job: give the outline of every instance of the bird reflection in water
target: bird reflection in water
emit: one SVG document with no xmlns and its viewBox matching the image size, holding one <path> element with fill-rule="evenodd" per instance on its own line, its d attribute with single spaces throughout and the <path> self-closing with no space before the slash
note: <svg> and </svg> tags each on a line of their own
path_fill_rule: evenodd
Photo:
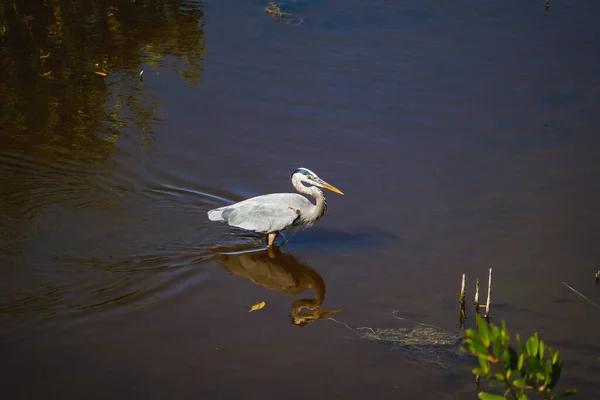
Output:
<svg viewBox="0 0 600 400">
<path fill-rule="evenodd" d="M 305 298 L 297 300 L 292 303 L 290 316 L 293 324 L 297 326 L 304 326 L 320 319 L 326 319 L 328 315 L 342 310 L 336 309 L 321 310 L 320 308 L 325 299 L 326 285 L 320 274 L 315 270 L 289 253 L 282 252 L 277 248 L 270 247 L 260 251 L 218 251 L 217 260 L 230 274 L 244 277 L 265 288 L 283 293 L 290 296 L 298 296 L 312 288 L 314 292 L 314 298 Z"/>
</svg>

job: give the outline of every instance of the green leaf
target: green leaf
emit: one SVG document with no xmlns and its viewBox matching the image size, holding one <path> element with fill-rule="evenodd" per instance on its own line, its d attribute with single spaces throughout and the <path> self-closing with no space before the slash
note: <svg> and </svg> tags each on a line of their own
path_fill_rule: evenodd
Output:
<svg viewBox="0 0 600 400">
<path fill-rule="evenodd" d="M 522 388 L 526 386 L 526 378 L 519 378 L 521 379 L 516 379 L 511 383 L 515 386 L 519 388 Z"/>
<path fill-rule="evenodd" d="M 482 400 L 506 400 L 508 399 L 504 396 L 488 393 L 484 392 L 480 392 L 478 395 L 478 398 Z"/>
<path fill-rule="evenodd" d="M 490 346 L 490 333 L 489 328 L 485 319 L 478 314 L 476 314 L 476 324 L 482 341 L 485 346 L 488 347 Z"/>
<path fill-rule="evenodd" d="M 533 357 L 537 357 L 539 348 L 539 343 L 537 331 L 534 335 L 527 340 L 526 345 L 527 354 Z"/>
<path fill-rule="evenodd" d="M 465 332 L 466 334 L 466 338 L 464 342 L 466 344 L 470 344 L 469 347 L 471 348 L 478 343 L 482 345 L 484 344 L 483 343 L 478 332 L 474 330 L 470 329 Z"/>
<path fill-rule="evenodd" d="M 500 336 L 500 330 L 497 326 L 492 323 L 490 323 L 490 332 L 492 337 Z"/>
<path fill-rule="evenodd" d="M 478 360 L 482 370 L 484 371 L 486 377 L 491 375 L 491 367 L 489 362 L 483 358 L 479 356 Z"/>
<path fill-rule="evenodd" d="M 537 372 L 535 375 L 536 378 L 540 381 L 544 381 L 545 379 L 545 374 L 541 372 Z"/>
<path fill-rule="evenodd" d="M 525 362 L 525 366 L 529 373 L 536 374 L 539 372 L 541 373 L 545 371 L 543 366 L 539 359 L 535 357 L 526 357 Z"/>
<path fill-rule="evenodd" d="M 479 340 L 478 340 L 471 343 L 471 349 L 473 353 L 477 355 L 483 357 L 485 357 L 489 356 L 489 349 L 485 346 L 483 342 Z"/>
<path fill-rule="evenodd" d="M 528 399 L 525 393 L 517 393 L 517 400 L 526 400 Z"/>
<path fill-rule="evenodd" d="M 517 368 L 520 371 L 522 371 L 524 362 L 525 360 L 525 356 L 524 354 L 520 354 L 518 359 Z"/>
<path fill-rule="evenodd" d="M 554 386 L 553 380 L 552 371 L 553 366 L 552 365 L 551 360 L 546 360 L 546 363 L 544 364 L 545 374 L 544 385 L 545 383 L 545 390 L 548 391 Z"/>
<path fill-rule="evenodd" d="M 464 352 L 473 353 L 473 349 L 472 342 L 470 341 L 465 340 L 462 345 L 462 351 Z"/>
<path fill-rule="evenodd" d="M 557 351 L 555 352 L 551 352 L 552 356 L 552 363 L 555 364 L 559 363 L 559 352 Z"/>
<path fill-rule="evenodd" d="M 474 368 L 472 371 L 473 374 L 480 377 L 484 377 L 487 378 L 488 376 L 485 370 L 481 368 Z"/>
<path fill-rule="evenodd" d="M 520 335 L 518 334 L 516 334 L 516 338 L 520 352 L 521 353 L 523 353 L 523 348 L 522 343 L 520 337 Z"/>
<path fill-rule="evenodd" d="M 504 345 L 508 345 L 510 342 L 510 335 L 508 331 L 507 330 L 505 321 L 502 321 L 501 333 L 503 344 Z"/>
<path fill-rule="evenodd" d="M 539 348 L 539 358 L 542 362 L 544 359 L 545 350 L 546 346 L 545 343 L 541 340 L 540 339 Z"/>
<path fill-rule="evenodd" d="M 498 332 L 496 335 L 492 334 L 493 346 L 493 352 L 494 358 L 499 359 L 501 354 L 503 353 L 504 347 L 502 340 L 502 338 Z"/>
<path fill-rule="evenodd" d="M 560 360 L 557 361 L 559 362 L 552 364 L 551 371 L 549 375 L 550 379 L 547 383 L 547 389 L 552 390 L 559 381 L 562 370 L 562 366 Z"/>
<path fill-rule="evenodd" d="M 518 359 L 518 357 L 513 347 L 511 346 L 510 346 L 504 350 L 503 357 L 503 365 L 504 369 L 508 371 L 517 369 Z"/>
<path fill-rule="evenodd" d="M 489 350 L 484 344 L 479 336 L 478 332 L 472 331 L 467 333 L 467 337 L 463 343 L 463 348 L 469 352 L 473 354 L 478 355 L 489 356 Z"/>
<path fill-rule="evenodd" d="M 467 339 L 469 339 L 474 340 L 479 338 L 479 333 L 475 330 L 470 328 L 465 330 L 465 335 Z"/>
</svg>

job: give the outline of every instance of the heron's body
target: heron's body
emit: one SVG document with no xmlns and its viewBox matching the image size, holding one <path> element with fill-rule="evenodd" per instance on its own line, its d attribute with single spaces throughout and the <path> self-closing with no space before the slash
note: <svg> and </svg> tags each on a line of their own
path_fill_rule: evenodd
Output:
<svg viewBox="0 0 600 400">
<path fill-rule="evenodd" d="M 315 204 L 302 195 L 294 193 L 275 193 L 258 196 L 230 205 L 208 211 L 208 218 L 212 221 L 218 221 L 225 222 L 232 226 L 268 235 L 268 245 L 272 246 L 279 231 L 301 226 L 309 226 L 323 216 L 327 208 L 325 197 L 321 191 L 315 186 L 305 186 L 302 182 L 327 188 L 343 195 L 339 190 L 323 181 L 308 169 L 300 168 L 292 174 L 292 183 L 298 191 L 312 196 L 317 200 Z"/>
<path fill-rule="evenodd" d="M 232 205 L 219 208 L 209 211 L 208 216 L 210 220 L 227 222 L 229 225 L 252 231 L 263 233 L 269 233 L 278 232 L 295 226 L 313 222 L 308 220 L 311 216 L 303 215 L 301 210 L 310 210 L 313 205 L 307 198 L 299 194 L 291 193 L 274 193 L 259 196 L 248 199 Z"/>
</svg>

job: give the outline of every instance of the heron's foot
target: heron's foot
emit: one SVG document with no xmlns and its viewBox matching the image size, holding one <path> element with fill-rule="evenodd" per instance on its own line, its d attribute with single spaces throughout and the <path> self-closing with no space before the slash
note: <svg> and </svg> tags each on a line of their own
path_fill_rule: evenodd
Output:
<svg viewBox="0 0 600 400">
<path fill-rule="evenodd" d="M 268 233 L 268 247 L 273 247 L 274 245 L 275 240 L 277 236 L 278 232 Z"/>
</svg>

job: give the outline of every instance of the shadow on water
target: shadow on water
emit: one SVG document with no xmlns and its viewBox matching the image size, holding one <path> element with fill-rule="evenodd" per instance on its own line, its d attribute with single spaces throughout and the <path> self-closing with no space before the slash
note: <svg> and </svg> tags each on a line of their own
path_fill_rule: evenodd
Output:
<svg viewBox="0 0 600 400">
<path fill-rule="evenodd" d="M 349 230 L 342 230 L 313 227 L 285 231 L 279 234 L 275 242 L 276 247 L 283 248 L 290 246 L 297 248 L 303 247 L 332 249 L 335 248 L 346 250 L 375 246 L 381 246 L 400 239 L 396 235 L 377 228 L 361 228 Z M 246 243 L 241 245 L 239 251 L 244 252 L 261 251 L 267 249 L 267 245 L 266 235 L 223 225 L 222 228 L 238 239 Z M 236 250 L 230 249 L 228 253 L 234 252 Z"/>
<path fill-rule="evenodd" d="M 314 293 L 312 298 L 299 299 L 292 302 L 290 316 L 293 324 L 297 326 L 304 326 L 318 320 L 327 318 L 330 314 L 339 312 L 339 309 L 320 309 L 325 299 L 326 291 L 326 285 L 321 275 L 306 263 L 299 260 L 291 253 L 283 252 L 277 248 L 253 249 L 237 247 L 238 248 L 230 248 L 212 249 L 216 256 L 216 261 L 221 264 L 230 274 L 246 278 L 255 284 L 270 290 L 282 293 L 288 296 L 299 296 L 312 289 Z"/>
<path fill-rule="evenodd" d="M 333 247 L 352 248 L 367 246 L 381 245 L 394 240 L 398 240 L 397 236 L 383 230 L 376 228 L 361 228 L 350 231 L 337 230 L 316 227 L 289 234 L 285 233 L 287 242 L 292 243 L 296 246 L 325 246 L 329 248 Z"/>
</svg>

